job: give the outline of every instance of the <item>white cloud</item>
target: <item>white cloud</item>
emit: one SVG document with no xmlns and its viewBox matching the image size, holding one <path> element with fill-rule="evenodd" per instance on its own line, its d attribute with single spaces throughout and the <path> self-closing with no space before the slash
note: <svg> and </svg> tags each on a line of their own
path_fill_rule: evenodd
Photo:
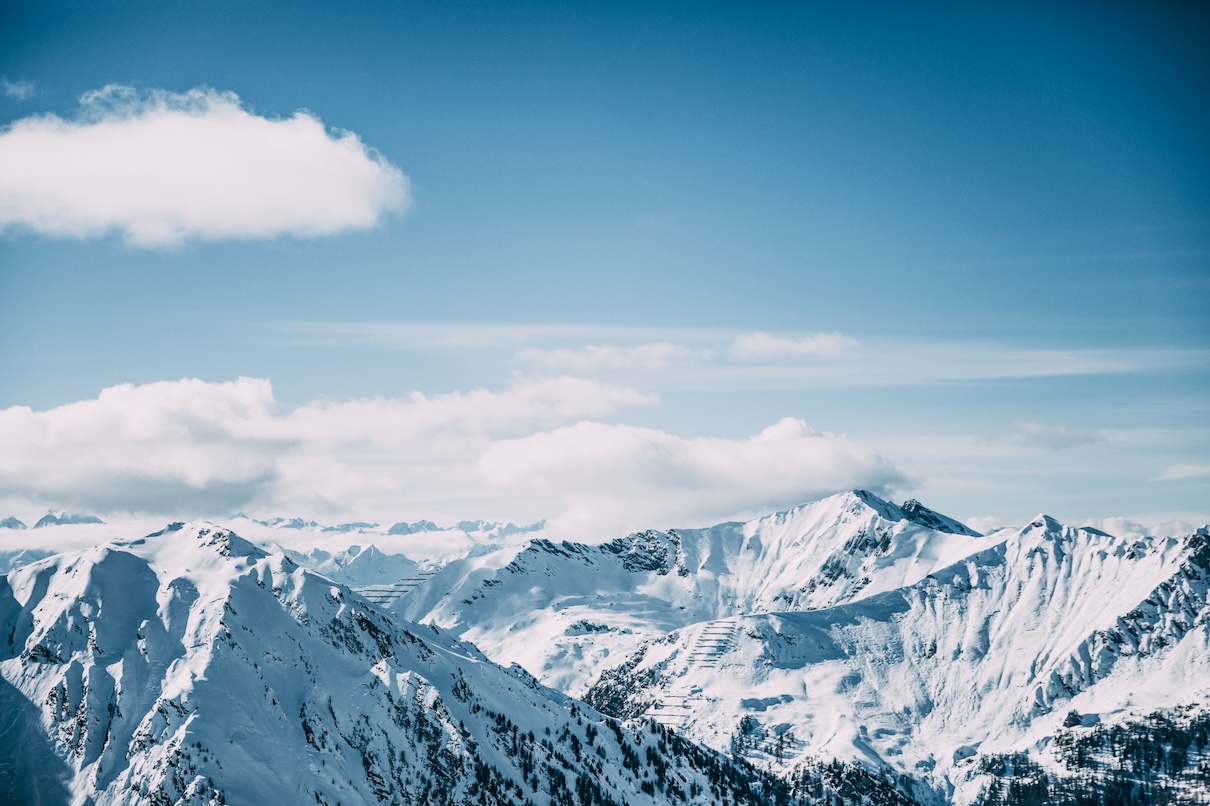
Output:
<svg viewBox="0 0 1210 806">
<path fill-rule="evenodd" d="M 452 462 L 472 466 L 487 434 L 516 432 L 588 416 L 609 415 L 621 406 L 653 404 L 654 399 L 633 390 L 581 379 L 554 379 L 518 383 L 501 391 L 475 390 L 431 397 L 417 394 L 401 399 L 369 399 L 335 403 L 316 403 L 286 412 L 279 407 L 267 380 L 243 378 L 233 382 L 209 383 L 195 379 L 106 388 L 97 398 L 39 412 L 21 406 L 0 410 L 0 498 L 18 496 L 50 505 L 100 510 L 219 515 L 239 506 L 302 505 L 337 507 L 357 505 L 378 491 L 407 498 L 407 484 L 426 485 L 425 473 L 437 473 Z"/>
<path fill-rule="evenodd" d="M 962 522 L 974 530 L 982 534 L 987 535 L 999 529 L 1004 528 L 1005 525 L 999 517 L 993 516 L 975 516 L 963 518 Z"/>
<path fill-rule="evenodd" d="M 515 359 L 552 371 L 586 373 L 601 370 L 624 369 L 658 369 L 666 367 L 670 362 L 703 356 L 701 352 L 668 342 L 657 342 L 627 347 L 615 344 L 591 345 L 583 347 L 549 350 L 530 348 L 520 351 Z"/>
<path fill-rule="evenodd" d="M 558 493 L 565 505 L 552 519 L 552 525 L 565 531 L 599 536 L 649 526 L 704 525 L 728 517 L 757 514 L 811 500 L 846 489 L 861 487 L 882 491 L 902 485 L 905 478 L 877 453 L 837 435 L 814 432 L 802 421 L 788 417 L 748 439 L 684 438 L 649 428 L 585 422 L 494 444 L 484 453 L 480 468 L 490 483 L 506 491 Z"/>
<path fill-rule="evenodd" d="M 35 88 L 32 82 L 21 80 L 15 81 L 10 81 L 6 79 L 0 79 L 0 86 L 5 96 L 11 99 L 23 101 L 29 99 L 34 93 Z"/>
<path fill-rule="evenodd" d="M 1077 525 L 1095 528 L 1113 535 L 1126 538 L 1140 538 L 1148 536 L 1163 537 L 1179 537 L 1195 532 L 1198 526 L 1189 521 L 1181 519 L 1146 519 L 1147 523 L 1142 523 L 1137 520 L 1121 516 L 1092 519 L 1083 521 Z"/>
<path fill-rule="evenodd" d="M 548 324 L 518 325 L 467 323 L 369 322 L 294 322 L 269 325 L 276 337 L 300 345 L 331 345 L 417 352 L 440 351 L 496 369 L 512 360 L 525 362 L 539 371 L 592 373 L 598 371 L 618 380 L 633 372 L 632 383 L 655 384 L 662 390 L 738 390 L 913 387 L 955 383 L 1167 371 L 1204 371 L 1210 368 L 1210 350 L 1181 348 L 1026 348 L 995 342 L 855 338 L 839 333 L 784 336 L 711 328 Z M 652 368 L 661 370 L 653 379 Z"/>
<path fill-rule="evenodd" d="M 0 500 L 94 512 L 223 517 L 240 508 L 259 514 L 355 517 L 369 520 L 482 517 L 519 521 L 546 517 L 568 537 L 609 537 L 630 528 L 697 523 L 785 507 L 849 487 L 884 489 L 903 482 L 899 473 L 877 454 L 838 435 L 815 433 L 799 420 L 786 419 L 748 439 L 686 438 L 651 429 L 592 421 L 631 406 L 652 405 L 656 399 L 628 388 L 573 377 L 516 382 L 504 389 L 316 403 L 289 410 L 280 407 L 267 380 L 243 378 L 224 384 L 193 379 L 107 388 L 96 398 L 40 412 L 21 406 L 0 410 Z"/>
<path fill-rule="evenodd" d="M 267 118 L 251 112 L 235 95 L 202 88 L 179 94 L 162 91 L 140 93 L 128 87 L 110 86 L 82 97 L 80 115 L 75 121 L 49 115 L 21 118 L 0 132 L 0 226 L 23 228 L 54 237 L 98 237 L 115 232 L 139 247 L 171 245 L 187 240 L 249 239 L 286 235 L 312 237 L 374 226 L 385 213 L 400 212 L 410 203 L 407 178 L 351 132 L 330 132 L 315 115 L 302 110 L 287 118 Z"/>
<path fill-rule="evenodd" d="M 839 333 L 826 333 L 792 337 L 775 336 L 762 332 L 737 335 L 731 344 L 730 353 L 733 358 L 743 361 L 755 361 L 805 358 L 838 355 L 856 346 L 857 340 Z"/>
</svg>

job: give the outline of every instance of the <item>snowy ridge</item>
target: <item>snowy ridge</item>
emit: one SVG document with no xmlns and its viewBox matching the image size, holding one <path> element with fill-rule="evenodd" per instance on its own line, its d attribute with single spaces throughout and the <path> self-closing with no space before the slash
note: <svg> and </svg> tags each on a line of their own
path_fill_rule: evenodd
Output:
<svg viewBox="0 0 1210 806">
<path fill-rule="evenodd" d="M 393 618 L 339 584 L 302 568 L 282 553 L 269 554 L 225 529 L 200 523 L 175 525 L 150 536 L 47 558 L 0 578 L 0 700 L 7 718 L 0 736 L 0 797 L 7 802 L 230 804 L 258 803 L 562 803 L 771 802 L 779 783 L 655 728 L 630 730 L 543 686 L 519 668 L 501 669 L 469 645 Z"/>
<path fill-rule="evenodd" d="M 911 584 L 995 542 L 912 501 L 903 509 L 863 491 L 853 491 L 745 523 L 728 523 L 705 529 L 642 532 L 598 546 L 537 540 L 478 556 L 453 561 L 395 606 L 406 619 L 430 621 L 471 641 L 499 662 L 521 664 L 545 683 L 580 696 L 604 670 L 619 663 L 646 642 L 697 622 L 757 612 L 817 609 Z M 942 531 L 922 524 L 921 520 L 946 527 Z"/>
<path fill-rule="evenodd" d="M 1059 732 L 1071 710 L 1107 721 L 1176 706 L 1210 707 L 1210 537 L 1205 529 L 1181 539 L 1122 540 L 1095 530 L 1073 529 L 1041 516 L 1023 529 L 997 534 L 986 548 L 904 587 L 816 611 L 767 613 L 693 625 L 648 644 L 622 665 L 605 673 L 586 698 L 597 707 L 620 716 L 657 715 L 699 740 L 787 771 L 810 759 L 840 757 L 920 776 L 959 802 L 972 802 L 978 793 L 977 757 L 1042 748 Z"/>
<path fill-rule="evenodd" d="M 373 545 L 365 546 L 353 545 L 343 551 L 332 552 L 317 548 L 304 552 L 275 547 L 296 563 L 329 578 L 351 587 L 388 584 L 417 575 L 423 566 L 402 554 L 387 554 Z"/>
</svg>

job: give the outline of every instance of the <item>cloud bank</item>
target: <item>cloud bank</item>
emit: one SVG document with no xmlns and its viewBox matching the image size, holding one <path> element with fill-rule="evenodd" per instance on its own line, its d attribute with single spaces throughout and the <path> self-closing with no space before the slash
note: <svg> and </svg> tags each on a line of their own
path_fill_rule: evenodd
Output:
<svg viewBox="0 0 1210 806">
<path fill-rule="evenodd" d="M 637 528 L 693 525 L 785 507 L 854 486 L 883 490 L 903 484 L 903 476 L 878 454 L 841 436 L 815 432 L 800 420 L 786 419 L 747 439 L 683 437 L 653 429 L 602 422 L 628 407 L 654 405 L 658 400 L 630 388 L 584 379 L 562 377 L 516 382 L 503 389 L 315 403 L 289 410 L 278 405 L 268 380 L 244 378 L 222 384 L 193 379 L 106 388 L 97 398 L 38 412 L 21 406 L 0 410 L 0 500 L 79 510 L 187 517 L 226 517 L 239 508 L 255 513 L 315 516 L 338 513 L 373 520 L 482 517 L 522 521 L 544 517 L 564 535 L 583 539 L 606 538 Z"/>
<path fill-rule="evenodd" d="M 639 528 L 641 524 L 712 523 L 731 517 L 748 517 L 812 500 L 846 489 L 861 488 L 883 491 L 903 485 L 904 477 L 880 455 L 839 435 L 817 433 L 799 419 L 786 418 L 747 439 L 683 438 L 650 428 L 585 422 L 491 445 L 484 453 L 479 467 L 492 485 L 519 492 L 556 491 L 565 503 L 557 521 L 570 531 L 599 531 L 602 523 L 618 531 Z"/>
<path fill-rule="evenodd" d="M 176 93 L 109 86 L 82 97 L 79 118 L 69 121 L 52 114 L 22 118 L 0 131 L 0 227 L 21 228 L 52 237 L 92 238 L 116 233 L 135 246 L 170 246 L 189 240 L 253 239 L 280 236 L 314 237 L 375 226 L 384 214 L 402 212 L 409 203 L 409 183 L 403 173 L 350 132 L 330 132 L 315 115 L 302 110 L 287 118 L 267 118 L 250 111 L 235 94 L 205 89 Z"/>
</svg>

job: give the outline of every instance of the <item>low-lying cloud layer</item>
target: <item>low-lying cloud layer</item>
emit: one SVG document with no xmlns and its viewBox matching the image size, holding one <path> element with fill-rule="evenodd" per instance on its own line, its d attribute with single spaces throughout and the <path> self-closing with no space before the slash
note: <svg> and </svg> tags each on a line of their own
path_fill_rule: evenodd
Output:
<svg viewBox="0 0 1210 806">
<path fill-rule="evenodd" d="M 332 132 L 312 113 L 300 110 L 287 118 L 268 118 L 250 111 L 235 94 L 199 88 L 182 94 L 163 91 L 140 92 L 123 86 L 109 86 L 82 97 L 79 117 L 72 121 L 50 114 L 20 119 L 0 132 L 0 227 L 24 228 L 49 237 L 91 238 L 117 232 L 129 243 L 140 246 L 166 246 L 189 240 L 249 239 L 288 235 L 311 237 L 374 226 L 384 214 L 403 211 L 410 201 L 406 176 L 351 132 Z"/>
<path fill-rule="evenodd" d="M 633 389 L 591 380 L 564 377 L 515 382 L 505 389 L 316 403 L 287 411 L 276 402 L 269 381 L 245 378 L 223 384 L 195 380 L 109 387 L 96 398 L 40 412 L 22 406 L 0 410 L 0 501 L 106 512 L 223 517 L 240 508 L 261 514 L 346 515 L 379 520 L 431 517 L 529 520 L 545 516 L 556 530 L 580 538 L 608 537 L 635 528 L 686 525 L 767 511 L 856 486 L 884 491 L 903 483 L 903 476 L 876 452 L 836 435 L 814 432 L 799 420 L 785 419 L 746 439 L 686 438 L 653 429 L 603 422 L 626 407 L 653 405 L 659 401 Z"/>
</svg>

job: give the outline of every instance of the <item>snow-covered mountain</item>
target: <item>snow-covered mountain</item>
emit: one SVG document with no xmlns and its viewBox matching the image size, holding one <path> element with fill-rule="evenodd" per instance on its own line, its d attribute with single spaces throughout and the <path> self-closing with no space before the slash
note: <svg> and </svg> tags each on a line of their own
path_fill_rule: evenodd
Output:
<svg viewBox="0 0 1210 806">
<path fill-rule="evenodd" d="M 373 545 L 365 546 L 354 545 L 343 551 L 331 552 L 317 548 L 304 552 L 274 547 L 298 564 L 350 587 L 391 584 L 417 575 L 421 570 L 422 565 L 401 554 L 387 554 Z"/>
<path fill-rule="evenodd" d="M 1042 516 L 1025 527 L 983 535 L 912 500 L 900 507 L 856 490 L 746 523 L 729 523 L 706 529 L 639 533 L 598 547 L 541 540 L 451 562 L 395 606 L 406 618 L 429 621 L 473 642 L 495 660 L 519 663 L 546 682 L 621 718 L 654 718 L 724 752 L 735 752 L 788 776 L 836 757 L 924 781 L 942 800 L 977 801 L 1002 759 L 1030 750 L 1056 775 L 1073 774 L 1051 748 L 1079 742 L 1092 725 L 1152 724 L 1158 713 L 1179 724 L 1185 707 L 1210 719 L 1210 615 L 1205 600 L 1210 556 L 1205 530 L 1182 537 L 1118 538 L 1094 529 L 1074 529 Z M 1196 768 L 1210 744 L 1189 756 Z"/>
<path fill-rule="evenodd" d="M 224 529 L 201 522 L 40 560 L 37 553 L 5 555 L 15 569 L 0 581 L 0 753 L 0 802 L 193 803 L 671 803 L 979 803 L 1193 803 L 1210 796 L 1210 529 L 1175 537 L 1120 537 L 1047 519 L 984 536 L 912 500 L 900 507 L 856 490 L 746 523 L 635 534 L 599 546 L 534 539 L 504 548 L 475 543 L 453 558 L 438 552 L 418 562 L 329 531 L 320 547 L 262 550 Z"/>
<path fill-rule="evenodd" d="M 373 804 L 517 803 L 522 804 L 791 803 L 786 786 L 746 765 L 688 743 L 655 724 L 626 727 L 540 684 L 520 668 L 502 669 L 469 645 L 434 630 L 395 619 L 340 584 L 301 567 L 282 553 L 269 554 L 223 528 L 179 523 L 152 535 L 43 559 L 0 579 L 0 800 L 7 803 L 186 804 L 310 803 Z"/>
<path fill-rule="evenodd" d="M 822 608 L 907 585 L 984 548 L 987 541 L 972 530 L 913 501 L 900 508 L 863 491 L 853 491 L 746 523 L 727 523 L 705 529 L 642 532 L 598 546 L 539 540 L 451 562 L 396 606 L 404 618 L 428 621 L 471 641 L 499 662 L 521 664 L 544 682 L 578 697 L 607 669 L 618 664 L 646 642 L 692 624 L 751 613 Z"/>
<path fill-rule="evenodd" d="M 34 524 L 33 528 L 37 529 L 56 526 L 84 524 L 103 524 L 102 520 L 94 515 L 77 513 L 57 512 L 49 512 Z"/>
<path fill-rule="evenodd" d="M 1210 534 L 1204 529 L 1183 538 L 1120 539 L 1092 529 L 1073 529 L 1042 516 L 1025 527 L 978 539 L 979 550 L 895 588 L 879 591 L 873 582 L 861 596 L 809 611 L 747 614 L 693 624 L 646 644 L 623 664 L 606 672 L 586 697 L 596 707 L 619 716 L 651 715 L 703 742 L 787 770 L 808 759 L 839 757 L 920 776 L 959 802 L 975 801 L 988 784 L 987 761 L 1029 751 L 1058 769 L 1052 746 L 1058 736 L 1097 724 L 1137 720 L 1154 711 L 1181 707 L 1210 716 Z M 1193 747 L 1207 759 L 1209 741 Z"/>
</svg>

